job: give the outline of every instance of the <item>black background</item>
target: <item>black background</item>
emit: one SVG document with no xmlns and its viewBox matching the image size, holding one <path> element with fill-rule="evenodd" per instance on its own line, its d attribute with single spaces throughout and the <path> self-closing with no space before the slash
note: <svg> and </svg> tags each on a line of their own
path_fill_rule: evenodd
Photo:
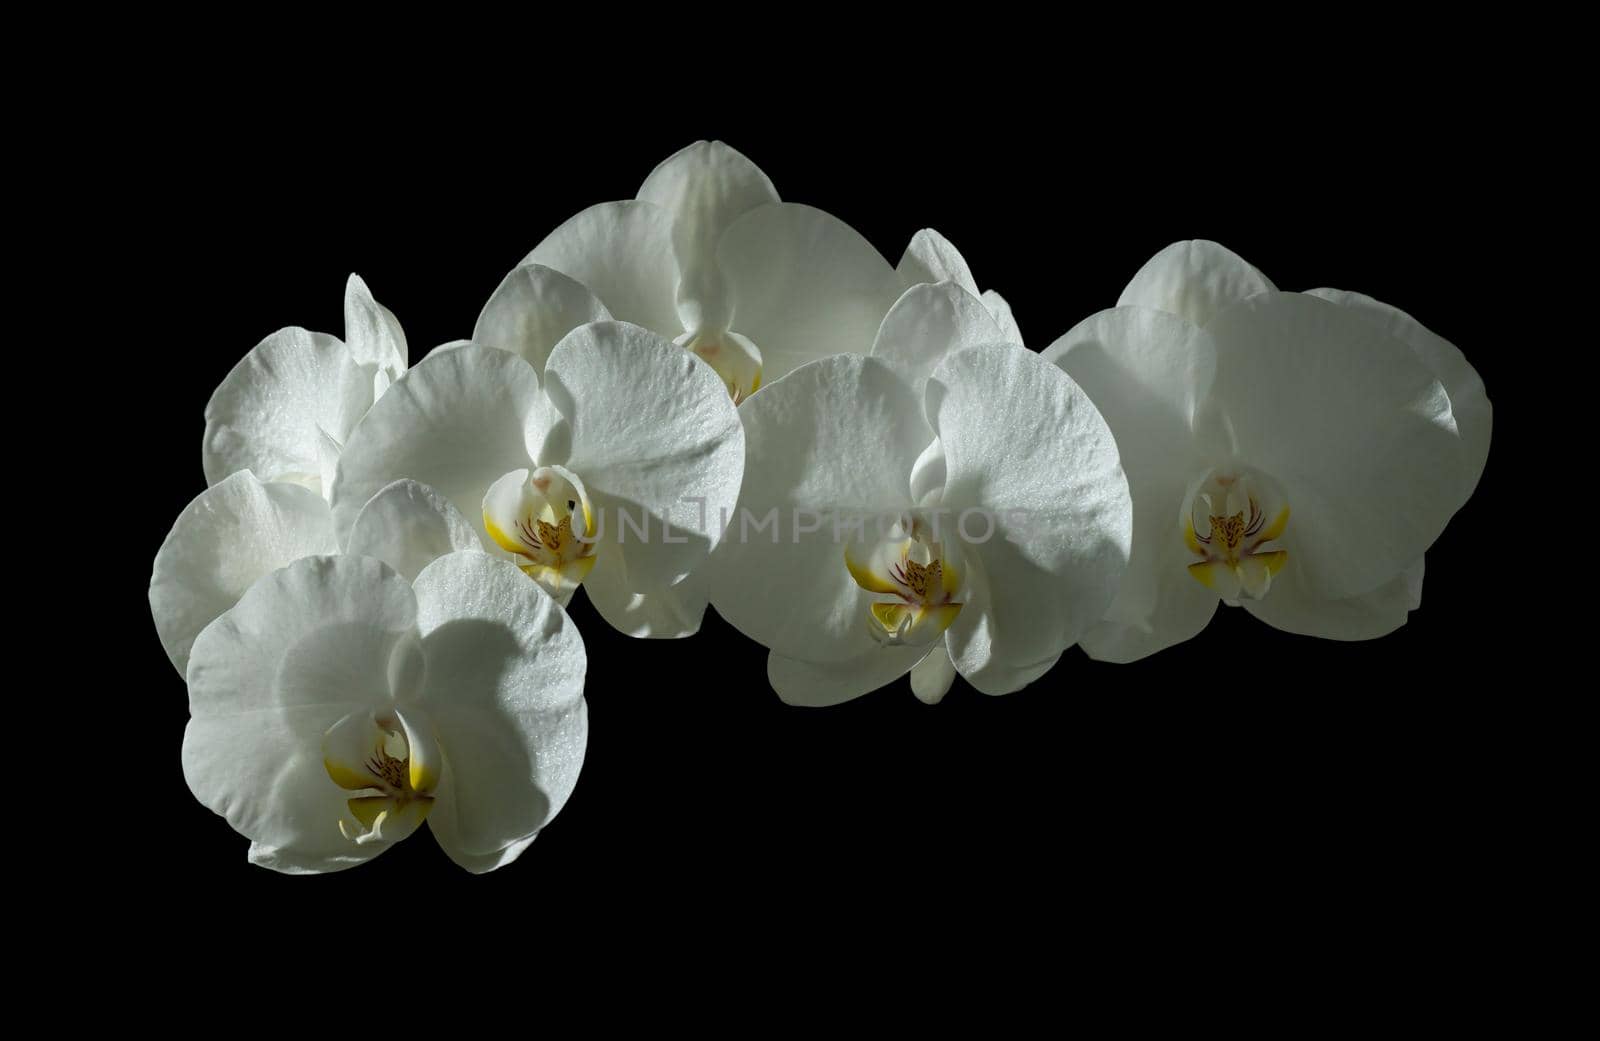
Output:
<svg viewBox="0 0 1600 1041">
<path fill-rule="evenodd" d="M 940 706 L 920 705 L 904 681 L 835 709 L 786 708 L 765 682 L 765 652 L 709 612 L 700 635 L 684 641 L 633 641 L 612 631 L 578 594 L 571 609 L 589 649 L 590 750 L 574 797 L 518 862 L 483 878 L 455 869 L 424 832 L 354 871 L 321 878 L 286 878 L 246 864 L 246 841 L 191 797 L 179 767 L 187 696 L 138 605 L 122 670 L 144 697 L 138 870 L 260 913 L 429 889 L 463 917 L 483 907 L 556 936 L 584 921 L 763 920 L 815 909 L 814 929 L 871 930 L 902 910 L 935 932 L 954 917 L 1008 923 L 1050 938 L 1095 924 L 1128 942 L 1167 925 L 1358 919 L 1380 905 L 1457 930 L 1458 868 L 1480 856 L 1482 820 L 1503 811 L 1493 708 L 1478 682 L 1500 634 L 1496 585 L 1483 563 L 1505 477 L 1511 351 L 1493 340 L 1503 304 L 1485 286 L 1486 257 L 1520 217 L 1502 203 L 1498 136 L 1428 99 L 1340 113 L 1139 118 L 1039 99 L 1004 112 L 924 105 L 908 115 L 855 112 L 848 124 L 804 110 L 616 123 L 609 111 L 577 118 L 501 98 L 428 105 L 253 106 L 221 123 L 201 117 L 156 128 L 145 145 L 153 173 L 111 191 L 155 249 L 135 272 L 154 344 L 120 389 L 137 414 L 142 465 L 136 565 L 122 582 L 137 601 L 147 565 L 180 509 L 204 488 L 199 455 L 204 401 L 229 368 L 268 332 L 292 324 L 340 334 L 344 278 L 354 270 L 402 321 L 415 363 L 434 344 L 469 335 L 478 310 L 507 271 L 562 219 L 595 202 L 630 197 L 657 161 L 698 137 L 721 137 L 759 163 L 785 199 L 822 207 L 854 225 L 893 263 L 918 228 L 935 226 L 964 251 L 981 287 L 1004 293 L 1035 351 L 1103 306 L 1151 254 L 1178 238 L 1213 237 L 1258 266 L 1282 289 L 1339 286 L 1396 304 L 1460 347 L 1483 376 L 1497 409 L 1495 442 L 1481 486 L 1429 553 L 1422 607 L 1397 634 L 1352 645 L 1286 635 L 1224 607 L 1200 638 L 1129 667 L 1094 663 L 1073 649 L 1047 677 L 1010 697 L 983 697 L 960 680 Z"/>
</svg>

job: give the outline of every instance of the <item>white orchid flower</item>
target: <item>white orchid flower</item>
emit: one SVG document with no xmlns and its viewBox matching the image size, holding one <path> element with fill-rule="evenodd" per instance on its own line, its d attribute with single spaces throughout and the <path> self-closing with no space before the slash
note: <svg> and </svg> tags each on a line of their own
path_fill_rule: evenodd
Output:
<svg viewBox="0 0 1600 1041">
<path fill-rule="evenodd" d="M 1403 316 L 1372 302 L 1330 302 L 1326 290 L 1314 295 L 1277 292 L 1255 269 L 1214 243 L 1193 242 L 1165 249 L 1134 278 L 1118 307 L 1089 317 L 1044 352 L 1084 387 L 1112 425 L 1133 491 L 1136 530 L 1128 574 L 1104 622 L 1082 640 L 1091 656 L 1110 661 L 1133 661 L 1198 634 L 1221 602 L 1241 605 L 1270 625 L 1294 633 L 1346 640 L 1369 639 L 1397 629 L 1420 598 L 1422 555 L 1474 488 L 1487 451 L 1489 410 L 1481 381 L 1454 349 Z"/>
<path fill-rule="evenodd" d="M 445 532 L 470 528 L 484 552 L 512 561 L 564 605 L 581 584 L 608 623 L 634 636 L 675 637 L 697 632 L 707 599 L 703 578 L 692 574 L 714 547 L 720 514 L 736 503 L 745 442 L 737 411 L 715 373 L 666 340 L 632 324 L 607 321 L 585 325 L 569 333 L 550 351 L 543 375 L 520 354 L 469 343 L 433 352 L 395 383 L 353 432 L 339 462 L 331 499 L 335 529 L 348 552 L 359 551 L 360 517 L 384 488 L 402 477 L 421 482 L 450 504 L 452 520 L 431 537 L 433 547 L 450 545 Z"/>
<path fill-rule="evenodd" d="M 980 301 L 985 311 L 1000 331 L 1000 338 L 1006 342 L 1020 344 L 1025 342 L 1007 301 L 996 290 L 980 291 L 965 259 L 952 243 L 937 231 L 928 227 L 916 233 L 905 250 L 896 268 L 904 287 L 908 289 L 918 285 L 952 282 Z"/>
<path fill-rule="evenodd" d="M 213 486 L 240 470 L 250 470 L 263 481 L 298 483 L 327 498 L 340 450 L 362 415 L 407 368 L 407 343 L 395 315 L 374 300 L 363 279 L 351 274 L 345 293 L 345 340 L 291 326 L 274 332 L 246 354 L 217 388 L 206 407 L 202 458 L 207 482 Z"/>
<path fill-rule="evenodd" d="M 769 648 L 769 679 L 782 700 L 796 705 L 829 705 L 869 692 L 909 672 L 914 694 L 930 704 L 943 698 L 958 671 L 985 694 L 1007 694 L 1041 676 L 1106 611 L 1128 556 L 1131 518 L 1129 494 L 1110 432 L 1084 392 L 1056 369 L 1022 347 L 995 344 L 957 349 L 937 362 L 919 394 L 915 374 L 902 364 L 876 357 L 836 356 L 808 364 L 766 388 L 739 408 L 749 440 L 740 506 L 712 562 L 713 603 L 730 624 Z"/>
<path fill-rule="evenodd" d="M 337 554 L 339 547 L 328 502 L 302 485 L 261 481 L 247 469 L 232 475 L 198 495 L 178 517 L 155 557 L 149 592 L 152 615 L 163 646 L 180 675 L 185 674 L 192 642 L 208 624 L 233 606 L 253 583 L 271 572 L 306 556 Z M 476 534 L 450 503 L 429 488 L 404 479 L 380 490 L 358 513 L 349 541 L 348 551 L 384 560 L 410 580 L 431 560 L 447 553 L 480 548 Z"/>
<path fill-rule="evenodd" d="M 486 872 L 514 860 L 562 807 L 576 783 L 586 747 L 585 649 L 573 623 L 550 597 L 507 563 L 473 552 L 440 556 L 410 582 L 379 560 L 354 555 L 306 557 L 262 578 L 195 639 L 187 672 L 191 717 L 183 739 L 183 772 L 194 796 L 250 840 L 250 861 L 286 873 L 334 872 L 369 860 L 427 823 L 446 855 L 471 872 Z"/>
<path fill-rule="evenodd" d="M 649 175 L 634 200 L 598 204 L 575 215 L 544 239 L 505 280 L 486 305 L 473 334 L 477 343 L 519 351 L 538 365 L 539 343 L 548 343 L 544 313 L 588 314 L 591 321 L 609 317 L 646 327 L 687 349 L 712 367 L 736 402 L 809 360 L 834 353 L 866 353 L 887 310 L 905 287 L 895 269 L 857 232 L 829 214 L 808 206 L 781 202 L 770 180 L 753 162 L 723 143 L 700 141 L 669 157 Z"/>
</svg>

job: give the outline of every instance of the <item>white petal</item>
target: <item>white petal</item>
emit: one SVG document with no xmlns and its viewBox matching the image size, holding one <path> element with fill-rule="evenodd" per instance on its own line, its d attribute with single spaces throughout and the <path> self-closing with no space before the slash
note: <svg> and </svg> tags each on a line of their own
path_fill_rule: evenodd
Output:
<svg viewBox="0 0 1600 1041">
<path fill-rule="evenodd" d="M 1358 312 L 1304 294 L 1266 294 L 1224 311 L 1208 328 L 1220 353 L 1214 398 L 1232 426 L 1239 460 L 1276 478 L 1287 492 L 1292 512 L 1281 546 L 1304 564 L 1303 577 L 1318 597 L 1334 599 L 1364 594 L 1395 577 L 1433 542 L 1460 501 L 1463 461 L 1444 389 L 1415 355 Z"/>
<path fill-rule="evenodd" d="M 416 627 L 416 603 L 408 583 L 380 562 L 368 558 L 323 556 L 302 559 L 257 581 L 233 608 L 206 628 L 195 642 L 188 668 L 191 719 L 183 744 L 184 775 L 197 798 L 262 848 L 280 852 L 290 870 L 335 870 L 367 859 L 373 847 L 356 847 L 339 829 L 349 793 L 334 784 L 322 760 L 322 735 L 352 711 L 388 704 L 407 695 L 421 671 Z"/>
<path fill-rule="evenodd" d="M 358 513 L 374 495 L 396 480 L 407 477 L 427 485 L 451 502 L 472 525 L 487 550 L 494 545 L 482 528 L 482 498 L 494 481 L 511 470 L 527 467 L 535 460 L 559 418 L 542 391 L 536 371 L 518 355 L 470 344 L 428 356 L 396 382 L 371 410 L 345 446 L 332 494 L 335 529 L 346 546 Z"/>
<path fill-rule="evenodd" d="M 946 481 L 946 465 L 942 444 L 935 438 L 914 463 L 909 483 L 911 501 L 920 506 L 937 506 Z"/>
<path fill-rule="evenodd" d="M 1419 604 L 1422 564 L 1420 559 L 1400 575 L 1371 592 L 1357 597 L 1332 600 L 1317 597 L 1308 586 L 1300 563 L 1292 552 L 1283 569 L 1273 578 L 1268 595 L 1258 600 L 1245 599 L 1241 605 L 1258 619 L 1278 629 L 1296 634 L 1346 641 L 1369 640 L 1388 634 L 1406 623 L 1408 615 Z"/>
<path fill-rule="evenodd" d="M 372 377 L 355 364 L 343 344 L 333 337 L 297 328 L 284 328 L 268 336 L 239 362 L 214 392 L 205 410 L 206 426 L 203 443 L 203 466 L 210 485 L 240 470 L 249 469 L 263 480 L 302 483 L 326 495 L 321 485 L 323 436 L 342 444 L 372 401 Z"/>
<path fill-rule="evenodd" d="M 922 283 L 954 282 L 969 294 L 979 297 L 1000 330 L 999 341 L 1020 344 L 1024 342 L 1009 305 L 1000 294 L 991 290 L 980 292 L 965 259 L 949 240 L 933 229 L 923 229 L 915 234 L 897 265 L 897 272 L 906 288 Z"/>
<path fill-rule="evenodd" d="M 701 140 L 682 149 L 656 167 L 642 185 L 636 197 L 656 204 L 671 213 L 683 253 L 708 259 L 720 235 L 735 218 L 757 206 L 780 201 L 770 179 L 744 155 L 722 142 Z"/>
<path fill-rule="evenodd" d="M 574 331 L 553 350 L 547 367 L 547 391 L 571 427 L 571 454 L 565 466 L 580 475 L 603 519 L 602 543 L 622 541 L 629 545 L 627 581 L 632 593 L 657 593 L 701 564 L 714 546 L 720 514 L 735 505 L 744 463 L 744 434 L 738 413 L 717 375 L 687 352 L 645 329 L 618 322 L 590 324 Z M 663 535 L 662 521 L 671 523 L 673 543 Z M 649 542 L 639 541 L 636 530 L 647 528 Z M 624 511 L 636 526 L 630 530 Z"/>
<path fill-rule="evenodd" d="M 1417 354 L 1440 381 L 1449 395 L 1451 409 L 1461 440 L 1466 481 L 1462 494 L 1464 501 L 1475 489 L 1484 468 L 1489 451 L 1492 428 L 1492 408 L 1481 378 L 1458 348 L 1422 325 L 1405 312 L 1362 294 L 1332 289 L 1313 289 L 1308 293 L 1368 315 L 1396 339 L 1406 344 Z"/>
<path fill-rule="evenodd" d="M 197 635 L 215 618 L 232 607 L 256 579 L 301 557 L 338 552 L 327 503 L 312 491 L 295 485 L 262 483 L 248 471 L 240 471 L 206 490 L 184 509 L 158 551 L 152 571 L 149 594 L 152 613 L 163 647 L 180 674 L 186 671 L 190 649 Z"/>
<path fill-rule="evenodd" d="M 704 566 L 668 586 L 653 585 L 647 593 L 631 589 L 629 562 L 640 547 L 631 544 L 607 547 L 583 584 L 591 603 L 604 619 L 617 630 L 635 638 L 677 639 L 693 635 L 699 630 L 709 599 L 709 579 Z"/>
<path fill-rule="evenodd" d="M 348 278 L 344 303 L 345 319 L 345 344 L 354 363 L 375 374 L 381 374 L 384 388 L 405 373 L 408 360 L 408 347 L 402 328 L 392 312 L 374 299 L 366 284 L 359 276 L 353 274 Z"/>
<path fill-rule="evenodd" d="M 991 658 L 984 666 L 965 677 L 977 691 L 989 696 L 1000 696 L 1021 690 L 1050 672 L 1063 655 L 1059 652 L 1040 661 L 1018 665 L 1012 665 L 1001 662 L 998 658 Z"/>
<path fill-rule="evenodd" d="M 839 704 L 884 687 L 910 672 L 920 659 L 929 654 L 927 647 L 892 646 L 874 646 L 854 658 L 829 663 L 811 663 L 785 657 L 774 651 L 768 657 L 768 679 L 779 698 L 787 704 L 804 707 L 824 707 Z M 942 644 L 935 644 L 934 654 L 942 653 Z"/>
<path fill-rule="evenodd" d="M 1218 313 L 1235 303 L 1275 288 L 1263 274 L 1236 254 L 1217 243 L 1205 240 L 1189 240 L 1175 243 L 1158 252 L 1138 271 L 1119 297 L 1118 306 L 1136 306 L 1166 311 L 1181 316 L 1198 325 L 1205 325 Z"/>
<path fill-rule="evenodd" d="M 392 567 L 408 580 L 414 580 L 424 567 L 438 557 L 457 551 L 480 551 L 481 544 L 475 528 L 454 505 L 429 487 L 405 478 L 388 485 L 371 498 L 360 511 L 352 527 L 347 552 L 380 559 Z"/>
<path fill-rule="evenodd" d="M 337 871 L 366 862 L 387 847 L 380 843 L 359 845 L 345 837 L 338 823 L 351 817 L 347 804 L 350 794 L 333 783 L 323 765 L 319 747 L 322 734 L 344 715 L 340 706 L 316 705 L 266 709 L 246 715 L 190 718 L 183 737 L 182 762 L 185 779 L 197 800 L 227 820 L 234 830 L 252 840 L 250 862 L 285 873 L 304 874 Z"/>
<path fill-rule="evenodd" d="M 903 285 L 907 288 L 925 283 L 953 282 L 973 296 L 979 296 L 980 292 L 965 259 L 951 242 L 934 229 L 926 228 L 919 231 L 913 236 L 896 267 Z"/>
<path fill-rule="evenodd" d="M 1025 344 L 1022 334 L 1008 302 L 998 293 L 992 290 L 982 292 L 981 299 L 1002 331 L 1004 342 L 1019 344 Z"/>
<path fill-rule="evenodd" d="M 613 318 L 649 328 L 670 338 L 683 331 L 675 303 L 679 274 L 674 256 L 671 213 L 651 203 L 638 200 L 598 204 L 578 213 L 555 230 L 521 261 L 550 267 L 582 283 L 601 300 Z"/>
<path fill-rule="evenodd" d="M 643 183 L 637 198 L 656 204 L 672 214 L 675 249 L 682 277 L 678 293 L 679 315 L 685 329 L 693 331 L 710 326 L 720 326 L 728 317 L 726 292 L 716 261 L 716 246 L 724 231 L 740 215 L 760 205 L 779 202 L 778 194 L 767 176 L 747 158 L 721 141 L 699 141 L 677 152 L 659 165 Z"/>
<path fill-rule="evenodd" d="M 944 447 L 948 475 L 942 502 L 965 545 L 971 589 L 947 636 L 955 666 L 980 690 L 998 690 L 1052 661 L 1105 614 L 1128 561 L 1132 511 L 1127 483 L 1111 432 L 1083 390 L 1051 363 L 1020 347 L 998 346 L 961 351 L 945 359 L 928 382 L 926 412 Z"/>
<path fill-rule="evenodd" d="M 884 316 L 903 290 L 899 277 L 872 245 L 852 228 L 823 211 L 797 204 L 780 203 L 752 209 L 731 224 L 718 248 L 719 263 L 734 300 L 733 330 L 753 340 L 763 357 L 763 382 L 769 384 L 807 361 L 839 353 L 868 353 Z"/>
<path fill-rule="evenodd" d="M 474 552 L 439 557 L 415 580 L 418 620 L 429 670 L 421 699 L 434 722 L 447 767 L 429 823 L 445 852 L 468 866 L 478 858 L 510 860 L 501 852 L 531 837 L 559 811 L 575 786 L 586 748 L 587 718 L 583 695 L 587 656 L 575 626 L 557 604 L 515 566 Z"/>
<path fill-rule="evenodd" d="M 1067 636 L 1060 621 L 1061 609 L 1042 601 L 1036 581 L 1024 585 L 1011 579 L 1017 576 L 1030 577 L 1031 567 L 1001 555 L 1003 551 L 973 545 L 966 548 L 965 589 L 966 604 L 945 633 L 944 647 L 956 670 L 979 692 L 993 696 L 1013 693 L 1048 672 L 1060 658 Z M 1084 632 L 1093 627 L 1093 622 L 1081 623 Z M 996 541 L 1008 536 L 996 533 Z"/>
<path fill-rule="evenodd" d="M 1108 615 L 1079 640 L 1084 651 L 1095 660 L 1123 663 L 1135 661 L 1194 637 L 1208 625 L 1220 602 L 1218 594 L 1188 574 L 1187 565 L 1197 559 L 1177 538 L 1161 542 L 1150 554 L 1141 556 L 1152 548 L 1148 542 L 1141 544 L 1136 491 L 1135 545 L 1124 590 L 1137 579 L 1146 591 L 1143 599 L 1151 606 L 1141 612 L 1131 610 L 1121 591 Z M 1277 596 L 1275 584 L 1270 596 Z"/>
<path fill-rule="evenodd" d="M 1166 312 L 1136 307 L 1120 307 L 1099 312 L 1080 322 L 1043 352 L 1043 356 L 1071 375 L 1095 401 L 1121 442 L 1138 438 L 1140 455 L 1154 455 L 1154 446 L 1188 436 L 1197 406 L 1208 394 L 1216 374 L 1216 349 L 1209 336 L 1194 324 Z M 1147 433 L 1136 429 L 1139 415 L 1160 427 Z"/>
<path fill-rule="evenodd" d="M 275 705 L 326 704 L 353 706 L 377 704 L 394 694 L 403 677 L 391 671 L 408 658 L 408 639 L 414 635 L 416 607 L 409 584 L 384 563 L 370 558 L 346 556 L 306 556 L 265 576 L 251 586 L 234 607 L 202 631 L 192 647 L 187 673 L 192 716 L 229 715 Z"/>
<path fill-rule="evenodd" d="M 907 290 L 892 307 L 884 319 L 872 348 L 872 355 L 897 363 L 920 385 L 945 356 L 968 347 L 1005 342 L 1005 334 L 979 299 L 952 281 L 915 285 Z"/>
<path fill-rule="evenodd" d="M 448 857 L 459 866 L 474 874 L 484 874 L 510 864 L 522 855 L 537 837 L 537 833 L 504 848 L 486 855 L 474 855 L 457 848 L 441 846 Z M 438 826 L 434 826 L 435 835 L 438 833 Z"/>
<path fill-rule="evenodd" d="M 878 511 L 895 514 L 911 504 L 908 481 L 914 463 L 932 438 L 906 379 L 884 362 L 859 356 L 838 356 L 803 367 L 749 399 L 739 409 L 746 429 L 746 464 L 739 506 L 712 562 L 712 602 L 720 614 L 742 632 L 785 657 L 820 662 L 844 660 L 877 648 L 868 626 L 870 596 L 855 583 L 844 564 L 844 538 L 835 538 L 834 519 Z M 771 516 L 772 527 L 758 527 Z"/>
<path fill-rule="evenodd" d="M 1107 613 L 1105 630 L 1097 639 L 1084 638 L 1085 647 L 1094 657 L 1121 656 L 1140 649 L 1146 654 L 1195 635 L 1211 616 L 1216 597 L 1187 574 L 1187 566 L 1194 558 L 1184 547 L 1180 517 L 1188 484 L 1210 464 L 1197 448 L 1194 423 L 1198 403 L 1208 396 L 1216 373 L 1216 350 L 1209 336 L 1197 326 L 1168 312 L 1120 306 L 1088 317 L 1046 349 L 1042 356 L 1062 368 L 1089 395 L 1114 434 L 1132 497 L 1134 533 L 1128 569 Z M 1182 603 L 1163 604 L 1162 597 L 1176 593 Z"/>
<path fill-rule="evenodd" d="M 248 863 L 284 874 L 297 875 L 321 874 L 364 863 L 387 848 L 387 844 L 380 844 L 359 846 L 347 841 L 348 850 L 333 850 L 321 855 L 304 855 L 294 850 L 278 849 L 252 841 L 247 851 Z M 321 802 L 311 812 L 320 812 Z"/>
<path fill-rule="evenodd" d="M 486 304 L 474 328 L 472 342 L 518 354 L 542 373 L 551 349 L 570 331 L 588 322 L 610 320 L 612 316 L 598 297 L 582 284 L 555 270 L 536 264 L 523 264 L 508 274 Z"/>
<path fill-rule="evenodd" d="M 466 346 L 480 346 L 472 340 L 468 339 L 457 339 L 440 344 L 435 347 L 426 354 L 423 360 L 427 360 L 435 355 Z"/>
<path fill-rule="evenodd" d="M 914 695 L 922 702 L 930 705 L 939 703 L 948 692 L 957 674 L 945 642 L 940 640 L 924 659 L 915 666 L 911 673 L 911 684 Z"/>
</svg>

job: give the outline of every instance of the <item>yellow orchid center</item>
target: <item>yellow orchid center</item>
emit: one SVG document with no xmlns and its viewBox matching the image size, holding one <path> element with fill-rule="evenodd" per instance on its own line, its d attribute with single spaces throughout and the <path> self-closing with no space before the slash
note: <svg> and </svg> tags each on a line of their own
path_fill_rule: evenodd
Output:
<svg viewBox="0 0 1600 1041">
<path fill-rule="evenodd" d="M 482 501 L 485 530 L 497 545 L 510 553 L 520 568 L 557 599 L 568 597 L 581 583 L 595 564 L 594 513 L 580 479 L 561 467 L 544 467 L 533 470 L 515 470 L 495 481 Z"/>
<path fill-rule="evenodd" d="M 1227 600 L 1264 597 L 1271 588 L 1272 580 L 1287 562 L 1288 552 L 1273 545 L 1283 534 L 1289 521 L 1289 505 L 1280 487 L 1269 476 L 1247 467 L 1212 470 L 1197 483 L 1186 504 L 1181 521 L 1187 549 L 1202 558 L 1188 565 L 1189 574 Z"/>
<path fill-rule="evenodd" d="M 344 837 L 358 844 L 402 839 L 418 828 L 432 807 L 440 768 L 438 752 L 429 735 L 423 734 L 393 713 L 358 713 L 341 720 L 324 734 L 322 744 L 324 766 L 333 783 L 353 794 L 346 803 L 353 820 L 342 819 L 337 823 Z"/>
<path fill-rule="evenodd" d="M 937 639 L 952 623 L 963 607 L 961 578 L 957 569 L 926 525 L 919 521 L 908 519 L 895 526 L 884 539 L 869 547 L 846 545 L 845 563 L 853 579 L 861 588 L 885 598 L 868 604 L 868 628 L 875 638 L 887 645 L 925 645 Z"/>
</svg>

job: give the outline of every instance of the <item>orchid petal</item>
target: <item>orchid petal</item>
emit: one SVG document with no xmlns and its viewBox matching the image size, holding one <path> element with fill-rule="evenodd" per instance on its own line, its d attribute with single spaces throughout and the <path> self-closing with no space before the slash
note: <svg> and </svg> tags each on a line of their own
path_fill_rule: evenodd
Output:
<svg viewBox="0 0 1600 1041">
<path fill-rule="evenodd" d="M 747 211 L 728 228 L 718 248 L 718 263 L 734 300 L 733 329 L 754 341 L 763 358 L 763 383 L 769 384 L 807 361 L 839 353 L 867 354 L 883 318 L 903 290 L 898 276 L 871 244 L 852 228 L 823 211 L 799 204 L 777 203 Z"/>
<path fill-rule="evenodd" d="M 180 674 L 186 671 L 190 649 L 199 633 L 217 617 L 234 606 L 255 580 L 302 557 L 338 551 L 327 503 L 313 492 L 297 485 L 261 482 L 247 470 L 236 473 L 198 495 L 179 516 L 154 559 L 149 594 L 152 613 L 163 647 Z"/>
<path fill-rule="evenodd" d="M 408 346 L 403 330 L 392 312 L 374 299 L 364 280 L 352 273 L 347 282 L 344 304 L 345 320 L 345 346 L 355 364 L 374 374 L 382 385 L 374 389 L 379 393 L 406 371 L 408 359 Z"/>
<path fill-rule="evenodd" d="M 1244 600 L 1242 606 L 1261 621 L 1283 631 L 1327 639 L 1354 641 L 1373 639 L 1390 633 L 1406 623 L 1409 612 L 1420 605 L 1423 565 L 1421 557 L 1399 575 L 1370 593 L 1359 596 L 1333 600 L 1318 598 L 1308 586 L 1301 565 L 1291 552 L 1285 567 L 1273 579 L 1269 595 L 1259 600 Z"/>
<path fill-rule="evenodd" d="M 414 580 L 424 567 L 440 556 L 459 551 L 481 551 L 481 543 L 474 527 L 456 507 L 428 486 L 404 478 L 384 487 L 363 506 L 352 526 L 347 552 L 379 559 L 388 564 L 408 580 Z"/>
<path fill-rule="evenodd" d="M 447 764 L 429 824 L 444 851 L 468 870 L 485 870 L 510 860 L 561 809 L 575 786 L 587 743 L 587 716 L 583 693 L 587 656 L 575 626 L 555 601 L 511 564 L 476 553 L 457 553 L 435 559 L 416 579 L 417 622 L 429 668 L 420 700 L 434 723 Z"/>
<path fill-rule="evenodd" d="M 619 322 L 589 324 L 571 333 L 553 351 L 547 366 L 548 392 L 570 426 L 571 454 L 565 466 L 581 476 L 603 519 L 602 541 L 628 544 L 627 577 L 631 593 L 659 593 L 701 564 L 716 544 L 719 517 L 735 505 L 744 464 L 744 433 L 737 410 L 714 372 L 685 351 L 645 329 Z M 647 542 L 638 539 L 638 526 L 646 529 Z M 670 523 L 670 537 L 661 525 Z"/>
<path fill-rule="evenodd" d="M 965 348 L 1005 341 L 1004 333 L 980 300 L 953 282 L 917 285 L 907 290 L 885 316 L 872 348 L 872 355 L 899 364 L 919 387 L 944 357 Z"/>
<path fill-rule="evenodd" d="M 1053 364 L 1018 346 L 965 349 L 944 359 L 927 384 L 927 415 L 944 448 L 948 476 L 942 501 L 968 556 L 971 593 L 946 637 L 957 669 L 981 690 L 996 692 L 1071 646 L 1106 613 L 1129 558 L 1132 512 L 1127 482 L 1110 429 L 1082 389 Z"/>
<path fill-rule="evenodd" d="M 1143 265 L 1120 295 L 1117 305 L 1150 308 L 1170 312 L 1202 326 L 1228 307 L 1253 295 L 1274 290 L 1273 284 L 1258 270 L 1228 249 L 1207 239 L 1176 242 L 1162 250 Z"/>
<path fill-rule="evenodd" d="M 474 328 L 472 342 L 518 354 L 542 374 L 551 349 L 570 331 L 588 322 L 610 320 L 612 316 L 600 299 L 585 286 L 556 270 L 537 264 L 525 263 L 508 274 L 485 305 Z"/>
<path fill-rule="evenodd" d="M 354 362 L 343 344 L 333 337 L 297 328 L 284 328 L 265 338 L 232 369 L 210 398 L 205 411 L 206 427 L 203 442 L 203 465 L 208 484 L 215 484 L 234 473 L 248 468 L 263 480 L 297 482 L 327 496 L 321 482 L 324 436 L 341 445 L 372 402 L 373 379 Z"/>
<path fill-rule="evenodd" d="M 576 214 L 552 232 L 522 260 L 522 264 L 538 264 L 556 270 L 584 285 L 602 302 L 613 318 L 643 326 L 671 338 L 683 331 L 675 303 L 679 272 L 674 257 L 672 215 L 666 210 L 649 202 L 635 200 L 598 204 Z"/>
<path fill-rule="evenodd" d="M 770 684 L 784 703 L 802 707 L 825 707 L 842 703 L 884 687 L 910 672 L 925 658 L 943 654 L 943 643 L 937 643 L 931 651 L 926 647 L 872 647 L 855 657 L 841 661 L 814 663 L 785 657 L 774 651 L 769 654 L 767 671 Z"/>
<path fill-rule="evenodd" d="M 1458 348 L 1422 325 L 1405 312 L 1363 294 L 1331 289 L 1313 289 L 1307 293 L 1368 315 L 1396 339 L 1408 345 L 1438 378 L 1449 396 L 1451 410 L 1460 436 L 1465 468 L 1465 481 L 1462 491 L 1463 502 L 1475 490 L 1488 457 L 1492 428 L 1492 408 L 1482 379 Z"/>
<path fill-rule="evenodd" d="M 978 297 L 980 292 L 964 257 L 948 239 L 934 229 L 925 228 L 918 231 L 909 242 L 896 267 L 902 283 L 907 288 L 926 283 L 953 282 L 972 296 Z"/>
</svg>

